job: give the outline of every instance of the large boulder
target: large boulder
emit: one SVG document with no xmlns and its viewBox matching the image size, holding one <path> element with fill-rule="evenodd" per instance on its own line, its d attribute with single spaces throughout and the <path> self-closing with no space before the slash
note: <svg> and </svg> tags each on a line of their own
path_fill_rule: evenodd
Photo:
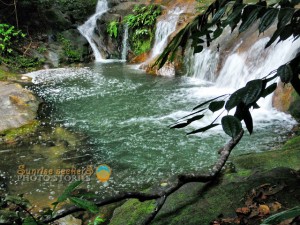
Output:
<svg viewBox="0 0 300 225">
<path fill-rule="evenodd" d="M 284 84 L 280 81 L 277 88 L 274 93 L 273 98 L 273 106 L 280 111 L 290 113 L 293 117 L 299 121 L 300 121 L 300 97 L 297 93 L 293 88 L 291 84 Z"/>
<path fill-rule="evenodd" d="M 23 88 L 18 84 L 6 82 L 0 82 L 0 113 L 1 117 L 0 124 L 0 131 L 9 130 L 7 129 L 17 128 L 27 124 L 31 122 L 36 118 L 39 105 L 41 101 L 30 91 Z"/>
</svg>

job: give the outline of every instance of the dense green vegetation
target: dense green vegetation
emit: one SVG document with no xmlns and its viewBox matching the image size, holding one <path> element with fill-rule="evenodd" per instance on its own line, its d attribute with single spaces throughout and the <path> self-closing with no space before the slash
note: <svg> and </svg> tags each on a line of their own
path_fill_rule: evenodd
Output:
<svg viewBox="0 0 300 225">
<path fill-rule="evenodd" d="M 2 56 L 13 53 L 14 49 L 16 50 L 16 44 L 18 44 L 19 39 L 24 38 L 26 35 L 19 30 L 16 30 L 14 26 L 11 26 L 7 24 L 0 24 L 0 48 L 1 52 L 0 53 Z"/>
<path fill-rule="evenodd" d="M 117 38 L 119 31 L 119 27 L 118 29 L 119 23 L 116 21 L 112 21 L 108 24 L 107 28 L 107 32 L 111 38 L 112 37 Z"/>
<path fill-rule="evenodd" d="M 26 42 L 25 36 L 26 38 L 26 36 L 21 30 L 17 30 L 14 26 L 7 24 L 0 24 L 0 61 L 1 65 L 2 63 L 9 66 L 10 67 L 14 70 L 27 69 L 33 68 L 39 66 L 42 62 L 37 59 L 34 58 L 27 55 L 26 54 L 26 49 L 24 49 L 23 43 Z"/>
<path fill-rule="evenodd" d="M 77 48 L 73 46 L 70 40 L 66 38 L 59 34 L 58 39 L 62 46 L 63 50 L 62 54 L 60 58 L 64 59 L 67 63 L 69 63 L 80 62 L 81 56 L 81 55 L 78 49 L 75 49 Z"/>
<path fill-rule="evenodd" d="M 155 30 L 156 19 L 161 13 L 161 7 L 158 5 L 150 5 L 146 6 L 140 5 L 136 5 L 133 10 L 133 14 L 130 14 L 125 17 L 123 23 L 127 23 L 129 27 L 129 42 L 132 49 L 136 55 L 138 55 L 150 50 L 152 42 L 154 38 Z"/>
</svg>

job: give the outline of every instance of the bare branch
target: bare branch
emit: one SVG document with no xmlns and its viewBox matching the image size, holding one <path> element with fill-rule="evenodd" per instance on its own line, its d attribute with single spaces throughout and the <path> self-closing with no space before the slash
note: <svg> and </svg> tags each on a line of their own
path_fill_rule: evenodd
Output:
<svg viewBox="0 0 300 225">
<path fill-rule="evenodd" d="M 99 207 L 127 199 L 137 199 L 142 202 L 149 200 L 156 200 L 157 207 L 154 212 L 153 212 L 148 216 L 143 224 L 148 224 L 152 221 L 163 206 L 168 196 L 176 191 L 185 184 L 191 182 L 200 182 L 205 183 L 214 179 L 219 175 L 229 156 L 234 147 L 238 144 L 244 134 L 244 130 L 241 131 L 236 137 L 232 139 L 223 147 L 219 151 L 220 157 L 213 167 L 211 172 L 208 174 L 183 174 L 170 178 L 167 186 L 157 188 L 153 193 L 133 192 L 127 192 L 117 195 L 101 200 L 97 201 L 96 204 Z M 52 218 L 43 220 L 43 223 L 49 223 L 76 212 L 85 211 L 85 209 L 73 206 L 59 213 Z"/>
</svg>

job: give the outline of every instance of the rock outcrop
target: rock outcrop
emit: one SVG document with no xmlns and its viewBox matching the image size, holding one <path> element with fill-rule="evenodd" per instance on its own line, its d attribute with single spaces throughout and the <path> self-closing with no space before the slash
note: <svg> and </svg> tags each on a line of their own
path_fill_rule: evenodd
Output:
<svg viewBox="0 0 300 225">
<path fill-rule="evenodd" d="M 27 124 L 31 122 L 36 118 L 39 105 L 41 101 L 36 97 L 35 97 L 31 91 L 24 89 L 21 85 L 13 83 L 5 82 L 0 82 L 0 113 L 1 117 L 0 124 L 0 131 L 16 128 L 20 127 Z"/>
</svg>

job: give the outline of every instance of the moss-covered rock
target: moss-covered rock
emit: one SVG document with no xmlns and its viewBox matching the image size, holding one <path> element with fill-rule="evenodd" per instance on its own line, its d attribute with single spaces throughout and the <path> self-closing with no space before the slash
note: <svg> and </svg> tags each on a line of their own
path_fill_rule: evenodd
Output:
<svg viewBox="0 0 300 225">
<path fill-rule="evenodd" d="M 284 84 L 281 82 L 279 82 L 278 86 L 274 93 L 273 98 L 273 106 L 277 109 L 284 112 L 290 113 L 293 117 L 299 121 L 300 121 L 300 97 L 294 89 L 291 84 Z"/>
<path fill-rule="evenodd" d="M 259 172 L 249 176 L 244 174 L 240 176 L 236 176 L 234 180 L 230 180 L 225 177 L 217 183 L 210 184 L 190 183 L 185 185 L 169 197 L 161 210 L 152 223 L 156 225 L 163 225 L 168 224 L 172 225 L 183 224 L 195 225 L 202 224 L 208 224 L 222 214 L 225 218 L 235 216 L 235 210 L 244 205 L 244 199 L 251 190 L 258 187 L 263 184 L 277 185 L 284 182 L 285 186 L 284 191 L 280 191 L 274 198 L 281 203 L 284 208 L 289 208 L 300 204 L 300 200 L 293 196 L 300 196 L 300 190 L 296 188 L 299 181 L 296 171 L 286 168 L 278 168 L 265 172 Z M 141 224 L 146 215 L 144 213 L 151 209 L 145 203 L 141 203 L 136 200 L 130 200 L 116 210 L 110 224 L 121 225 L 133 224 L 137 225 Z"/>
<path fill-rule="evenodd" d="M 6 143 L 11 143 L 15 142 L 18 138 L 23 138 L 27 136 L 32 135 L 37 129 L 40 124 L 40 122 L 36 120 L 33 120 L 18 128 L 10 129 L 3 131 L 0 134 L 2 136 L 2 140 Z"/>
<path fill-rule="evenodd" d="M 297 91 L 293 91 L 291 97 L 292 98 L 288 111 L 291 115 L 299 121 L 300 121 L 300 96 L 295 92 Z"/>
<path fill-rule="evenodd" d="M 12 83 L 4 82 L 0 82 L 0 103 L 1 101 L 0 108 L 0 113 L 1 117 L 0 124 L 0 131 L 5 131 L 11 129 L 18 128 L 27 124 L 31 124 L 35 119 L 37 115 L 38 108 L 41 101 L 30 91 L 23 88 L 21 85 Z"/>
<path fill-rule="evenodd" d="M 236 157 L 233 161 L 237 168 L 241 169 L 252 170 L 265 170 L 274 168 L 279 167 L 287 167 L 292 168 L 296 170 L 300 170 L 300 136 L 296 136 L 286 142 L 283 146 L 276 150 L 265 152 L 254 154 L 243 155 Z"/>
<path fill-rule="evenodd" d="M 111 220 L 109 224 L 114 225 L 126 225 L 131 225 L 142 224 L 142 223 L 149 214 L 155 210 L 155 202 L 154 200 L 150 201 L 146 201 L 142 203 L 135 199 L 131 199 L 131 200 L 126 201 L 121 207 L 116 209 L 114 213 L 113 219 Z"/>
<path fill-rule="evenodd" d="M 234 217 L 236 209 L 244 206 L 244 201 L 246 194 L 251 193 L 251 190 L 265 184 L 276 185 L 284 183 L 284 189 L 271 197 L 281 204 L 283 209 L 290 208 L 300 204 L 300 190 L 298 187 L 300 181 L 299 172 L 295 171 L 300 169 L 300 137 L 298 136 L 286 142 L 280 149 L 261 153 L 255 153 L 236 157 L 231 164 L 232 169 L 222 177 L 219 181 L 209 184 L 193 183 L 189 183 L 183 186 L 177 191 L 168 197 L 165 204 L 152 223 L 156 225 L 172 224 L 187 224 L 192 225 L 205 224 L 209 224 L 221 214 L 225 217 Z M 137 224 L 141 224 L 141 219 L 131 215 L 139 214 L 140 210 L 144 212 L 145 203 L 142 203 L 136 200 L 130 200 L 117 209 L 110 223 L 116 225 Z M 260 224 L 260 218 L 255 218 L 248 224 Z"/>
<path fill-rule="evenodd" d="M 2 69 L 0 66 L 0 81 L 4 81 L 11 80 L 19 79 L 20 77 L 20 75 L 15 73 L 9 72 L 8 69 L 3 67 Z"/>
</svg>

